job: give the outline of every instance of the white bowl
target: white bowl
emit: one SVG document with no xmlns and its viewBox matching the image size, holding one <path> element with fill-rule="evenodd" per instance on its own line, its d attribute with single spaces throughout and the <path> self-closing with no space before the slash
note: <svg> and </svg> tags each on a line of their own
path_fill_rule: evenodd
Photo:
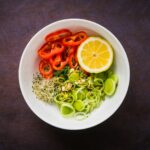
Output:
<svg viewBox="0 0 150 150">
<path fill-rule="evenodd" d="M 71 130 L 77 130 L 84 129 L 92 127 L 101 123 L 110 117 L 119 107 L 123 101 L 127 92 L 129 84 L 130 77 L 130 73 L 129 64 L 127 56 L 123 47 L 119 41 L 112 33 L 102 26 L 94 22 L 82 19 L 65 19 L 53 23 L 45 27 L 35 34 L 29 42 L 25 48 L 20 61 L 19 70 L 19 81 L 21 90 L 24 98 L 26 102 L 32 111 L 41 119 L 51 125 L 59 128 Z M 49 33 L 62 28 L 66 28 L 71 30 L 72 32 L 81 31 L 85 31 L 89 35 L 101 35 L 110 42 L 114 49 L 115 54 L 114 71 L 118 74 L 119 78 L 119 83 L 115 94 L 111 98 L 107 98 L 100 107 L 96 109 L 91 113 L 87 119 L 80 121 L 76 120 L 72 118 L 67 119 L 62 117 L 57 107 L 56 106 L 47 104 L 37 99 L 32 91 L 32 84 L 33 74 L 37 72 L 38 70 L 39 59 L 37 55 L 37 51 L 44 42 L 44 37 Z"/>
</svg>

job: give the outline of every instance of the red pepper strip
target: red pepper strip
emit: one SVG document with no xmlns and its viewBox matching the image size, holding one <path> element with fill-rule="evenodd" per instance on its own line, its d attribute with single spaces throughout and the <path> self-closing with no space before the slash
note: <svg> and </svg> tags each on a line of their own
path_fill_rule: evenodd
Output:
<svg viewBox="0 0 150 150">
<path fill-rule="evenodd" d="M 75 61 L 78 62 L 77 53 L 76 51 L 75 54 Z"/>
<path fill-rule="evenodd" d="M 56 43 L 52 43 L 51 46 L 48 44 L 44 44 L 38 52 L 39 56 L 44 59 L 49 59 L 53 56 L 57 54 L 59 54 L 63 52 L 65 47 L 64 46 L 63 44 L 59 42 L 54 42 Z"/>
<path fill-rule="evenodd" d="M 71 55 L 71 54 L 75 52 L 76 48 L 77 47 L 66 46 L 65 49 L 61 54 L 63 60 L 67 60 L 65 59 Z"/>
<path fill-rule="evenodd" d="M 84 40 L 86 40 L 88 36 L 87 35 L 85 32 L 81 31 L 82 32 L 79 32 L 73 35 L 67 37 L 62 40 L 63 44 L 67 46 L 77 46 L 81 44 Z"/>
<path fill-rule="evenodd" d="M 56 42 L 52 44 L 51 54 L 49 58 L 53 57 L 55 55 L 62 53 L 65 49 L 64 45 L 63 44 L 59 42 Z"/>
<path fill-rule="evenodd" d="M 50 57 L 51 53 L 51 45 L 49 43 L 45 43 L 38 51 L 38 55 L 42 58 L 44 59 L 48 59 Z"/>
<path fill-rule="evenodd" d="M 50 60 L 51 66 L 53 63 L 57 65 L 60 64 L 61 60 L 62 62 L 62 58 L 61 54 L 57 54 L 57 55 L 52 57 Z"/>
<path fill-rule="evenodd" d="M 45 41 L 47 42 L 51 42 L 62 39 L 63 38 L 71 35 L 72 34 L 70 30 L 66 29 L 62 29 L 57 31 L 56 31 L 49 34 L 45 37 Z"/>
<path fill-rule="evenodd" d="M 39 69 L 40 73 L 44 76 L 47 76 L 51 74 L 52 72 L 53 74 L 53 70 L 49 62 L 45 60 L 41 60 L 40 64 L 39 65 Z"/>
<path fill-rule="evenodd" d="M 76 47 L 72 47 L 68 46 L 68 55 L 72 55 L 70 54 L 75 53 Z"/>
<path fill-rule="evenodd" d="M 53 72 L 51 74 L 43 76 L 45 75 L 42 76 L 47 79 L 51 79 L 53 76 L 54 75 Z"/>
<path fill-rule="evenodd" d="M 53 63 L 52 66 L 54 70 L 61 70 L 65 67 L 68 62 L 68 58 L 67 56 L 66 60 L 60 62 L 60 64 Z"/>
<path fill-rule="evenodd" d="M 69 60 L 68 63 L 71 69 L 72 68 L 76 68 L 78 65 L 78 63 L 75 59 L 75 54 L 73 53 L 69 56 Z"/>
</svg>

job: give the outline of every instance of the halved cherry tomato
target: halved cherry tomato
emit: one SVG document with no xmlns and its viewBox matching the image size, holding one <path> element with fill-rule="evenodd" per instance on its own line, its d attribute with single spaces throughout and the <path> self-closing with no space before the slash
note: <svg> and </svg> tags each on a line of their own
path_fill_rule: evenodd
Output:
<svg viewBox="0 0 150 150">
<path fill-rule="evenodd" d="M 52 42 L 58 40 L 59 40 L 66 37 L 71 35 L 72 34 L 70 30 L 66 29 L 62 29 L 57 31 L 56 31 L 49 34 L 45 37 L 46 42 Z"/>
<path fill-rule="evenodd" d="M 67 46 L 77 46 L 81 44 L 84 40 L 86 40 L 88 36 L 87 35 L 85 32 L 81 31 L 82 32 L 79 32 L 73 35 L 67 37 L 62 40 L 63 44 Z"/>
<path fill-rule="evenodd" d="M 41 74 L 41 75 L 46 76 L 51 75 L 49 74 L 53 73 L 53 70 L 49 62 L 45 60 L 41 60 L 40 64 L 39 65 L 39 70 Z"/>
<path fill-rule="evenodd" d="M 65 47 L 64 46 L 63 44 L 59 42 L 55 42 L 55 43 L 50 44 L 52 45 L 46 44 L 44 44 L 38 52 L 39 56 L 44 59 L 49 59 L 53 56 L 55 55 L 63 52 Z"/>
<path fill-rule="evenodd" d="M 78 63 L 75 59 L 75 53 L 73 53 L 69 56 L 69 60 L 68 63 L 71 69 L 72 68 L 76 68 L 78 65 Z"/>
</svg>

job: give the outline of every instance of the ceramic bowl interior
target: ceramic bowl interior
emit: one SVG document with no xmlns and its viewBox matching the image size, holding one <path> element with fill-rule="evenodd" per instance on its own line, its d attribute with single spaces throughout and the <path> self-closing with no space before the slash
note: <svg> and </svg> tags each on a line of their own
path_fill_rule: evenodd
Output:
<svg viewBox="0 0 150 150">
<path fill-rule="evenodd" d="M 130 76 L 130 72 L 128 60 L 127 56 L 123 47 L 117 38 L 108 30 L 102 26 L 98 24 L 91 21 L 80 19 L 66 19 L 59 21 L 55 22 L 45 27 L 35 34 L 24 49 L 20 62 L 19 69 L 19 81 L 21 90 L 24 98 L 26 102 L 33 112 L 40 118 L 44 121 L 53 126 L 64 129 L 72 130 L 76 130 L 88 128 L 99 124 L 110 117 L 119 107 L 123 101 L 127 92 Z M 113 65 L 112 67 L 115 73 L 117 73 L 119 77 L 119 81 L 117 89 L 115 94 L 111 98 L 107 97 L 106 99 L 100 107 L 96 109 L 91 113 L 87 119 L 80 121 L 76 120 L 73 118 L 69 118 L 67 119 L 61 116 L 57 107 L 54 105 L 47 104 L 37 99 L 32 91 L 32 84 L 33 76 L 38 70 L 39 58 L 37 55 L 37 51 L 44 42 L 44 38 L 48 33 L 53 32 L 57 30 L 63 28 L 67 28 L 73 32 L 84 31 L 90 36 L 101 36 L 108 40 L 113 47 L 115 56 Z"/>
</svg>

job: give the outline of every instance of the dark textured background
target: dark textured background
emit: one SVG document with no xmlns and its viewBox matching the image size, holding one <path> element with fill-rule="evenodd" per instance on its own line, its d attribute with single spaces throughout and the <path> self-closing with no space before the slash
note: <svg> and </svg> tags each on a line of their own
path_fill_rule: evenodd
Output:
<svg viewBox="0 0 150 150">
<path fill-rule="evenodd" d="M 150 35 L 150 0 L 90 0 L 45 0 L 0 0 L 0 150 L 43 150 L 47 149 L 52 150 L 70 150 L 89 149 L 94 150 L 98 149 L 109 150 L 150 150 L 150 68 Z M 18 83 L 18 67 L 20 58 L 24 48 L 32 36 L 39 30 L 48 24 L 64 18 L 82 18 L 91 20 L 101 24 L 114 33 L 122 43 L 128 55 L 131 69 L 131 80 L 129 90 L 124 102 L 117 112 L 109 119 L 100 125 L 87 130 L 74 132 L 57 129 L 45 123 L 34 115 L 26 104 L 21 94 Z"/>
</svg>

